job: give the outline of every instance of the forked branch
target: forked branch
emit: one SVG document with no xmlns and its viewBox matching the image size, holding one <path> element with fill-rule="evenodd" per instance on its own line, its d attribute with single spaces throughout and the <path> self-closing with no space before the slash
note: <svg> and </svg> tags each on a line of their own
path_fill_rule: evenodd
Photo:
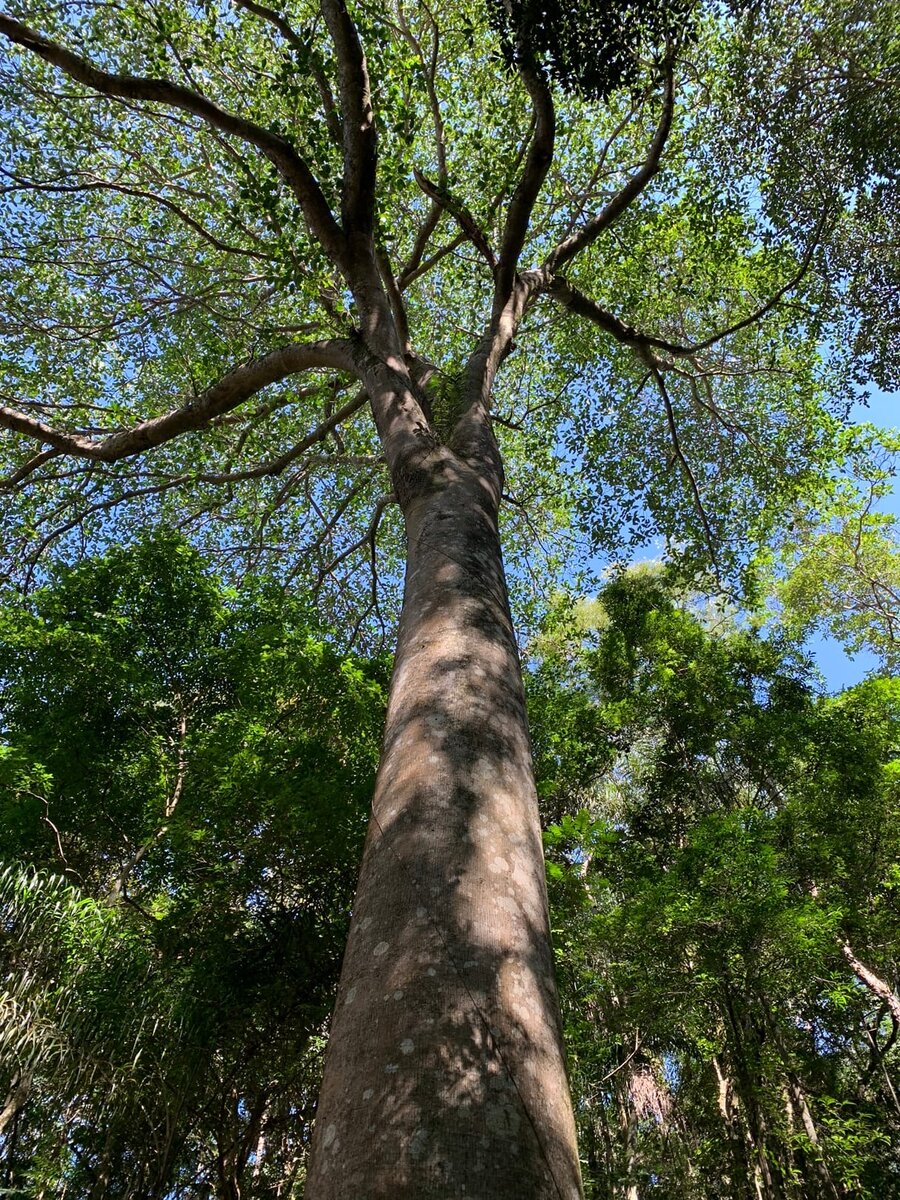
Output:
<svg viewBox="0 0 900 1200">
<path fill-rule="evenodd" d="M 657 127 L 646 158 L 641 166 L 600 212 L 563 240 L 549 255 L 545 263 L 545 269 L 552 273 L 569 261 L 598 238 L 600 234 L 612 224 L 645 189 L 659 170 L 663 152 L 671 129 L 675 98 L 674 75 L 672 67 L 667 65 L 665 75 L 665 88 L 662 109 Z"/>
</svg>

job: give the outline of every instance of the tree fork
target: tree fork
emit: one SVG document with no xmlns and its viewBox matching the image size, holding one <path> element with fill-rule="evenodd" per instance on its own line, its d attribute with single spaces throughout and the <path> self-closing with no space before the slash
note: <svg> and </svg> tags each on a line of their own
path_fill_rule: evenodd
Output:
<svg viewBox="0 0 900 1200">
<path fill-rule="evenodd" d="M 494 1200 L 577 1200 L 582 1195 L 573 1117 L 565 1068 L 548 917 L 543 857 L 520 667 L 509 609 L 497 525 L 498 490 L 482 471 L 443 451 L 439 479 L 406 506 L 408 555 L 405 593 L 381 762 L 321 1091 L 306 1191 L 307 1200 L 490 1197 Z"/>
</svg>

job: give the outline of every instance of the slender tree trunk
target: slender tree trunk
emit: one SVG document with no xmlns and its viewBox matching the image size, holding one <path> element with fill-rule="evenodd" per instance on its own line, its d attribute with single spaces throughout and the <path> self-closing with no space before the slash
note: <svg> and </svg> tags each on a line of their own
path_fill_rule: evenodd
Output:
<svg viewBox="0 0 900 1200">
<path fill-rule="evenodd" d="M 718 1058 L 714 1056 L 712 1062 L 716 1077 L 718 1105 L 727 1133 L 731 1162 L 733 1170 L 722 1178 L 727 1188 L 731 1188 L 733 1181 L 737 1181 L 735 1196 L 746 1190 L 753 1173 L 747 1153 L 747 1144 L 748 1136 L 745 1132 L 743 1120 L 734 1084 Z"/>
<path fill-rule="evenodd" d="M 830 1200 L 838 1200 L 841 1194 L 832 1176 L 824 1156 L 815 1121 L 804 1092 L 794 1072 L 787 1068 L 787 1077 L 790 1099 L 794 1109 L 799 1117 L 811 1148 L 812 1170 L 818 1180 L 820 1193 Z"/>
<path fill-rule="evenodd" d="M 818 1180 L 818 1193 L 830 1200 L 839 1200 L 843 1192 L 833 1178 L 822 1147 L 814 1117 L 799 1077 L 793 1068 L 789 1051 L 774 1015 L 768 1007 L 765 999 L 760 1000 L 761 1005 L 766 1013 L 766 1023 L 781 1060 L 787 1087 L 788 1105 L 801 1125 L 811 1149 L 807 1156 L 808 1172 Z"/>
<path fill-rule="evenodd" d="M 508 605 L 497 528 L 496 487 L 487 486 L 483 472 L 445 456 L 440 476 L 405 505 L 408 551 L 406 586 L 382 757 L 320 1097 L 306 1191 L 306 1200 L 422 1200 L 467 1197 L 496 1200 L 578 1200 L 582 1190 L 564 1062 L 547 911 L 543 858 L 520 668 Z"/>
<path fill-rule="evenodd" d="M 758 1032 L 746 1029 L 743 1021 L 735 1010 L 730 984 L 726 984 L 723 990 L 724 1011 L 730 1033 L 731 1057 L 734 1069 L 734 1085 L 744 1119 L 742 1125 L 747 1138 L 748 1159 L 752 1162 L 754 1185 L 759 1200 L 784 1200 L 784 1192 L 780 1176 L 775 1174 L 767 1152 L 769 1140 L 766 1118 L 759 1099 L 763 1081 L 759 1075 L 758 1057 L 760 1049 Z"/>
</svg>

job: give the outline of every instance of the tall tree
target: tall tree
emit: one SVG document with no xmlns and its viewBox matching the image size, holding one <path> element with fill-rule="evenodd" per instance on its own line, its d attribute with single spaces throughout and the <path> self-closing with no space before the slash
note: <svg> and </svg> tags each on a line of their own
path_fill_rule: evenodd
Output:
<svg viewBox="0 0 900 1200">
<path fill-rule="evenodd" d="M 376 576 L 361 613 L 345 570 L 354 560 L 374 564 L 383 514 L 395 504 L 403 517 L 389 532 L 406 574 L 384 747 L 330 1045 L 308 1187 L 309 1196 L 435 1196 L 490 1191 L 497 1196 L 578 1197 L 581 1184 L 563 1059 L 524 698 L 498 535 L 507 468 L 521 494 L 573 492 L 597 544 L 662 530 L 689 560 L 733 569 L 830 453 L 831 423 L 823 414 L 814 370 L 831 275 L 813 267 L 841 204 L 870 168 L 863 162 L 851 181 L 811 169 L 790 205 L 784 187 L 760 207 L 767 148 L 749 162 L 719 153 L 732 97 L 720 67 L 730 47 L 754 44 L 755 28 L 679 4 L 453 6 L 437 17 L 427 5 L 209 3 L 14 4 L 0 23 L 10 53 L 2 88 L 11 151 L 4 192 L 8 260 L 17 267 L 3 328 L 10 353 L 0 423 L 12 435 L 6 488 L 18 497 L 7 518 L 28 581 L 50 541 L 108 536 L 114 509 L 120 532 L 155 503 L 180 524 L 204 521 L 209 544 L 247 560 L 303 543 L 295 567 L 357 627 L 380 610 Z M 534 396 L 524 372 L 540 369 Z"/>
</svg>

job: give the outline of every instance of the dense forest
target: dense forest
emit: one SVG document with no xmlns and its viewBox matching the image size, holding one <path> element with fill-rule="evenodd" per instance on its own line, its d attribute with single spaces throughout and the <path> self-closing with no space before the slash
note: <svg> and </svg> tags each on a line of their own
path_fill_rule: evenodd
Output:
<svg viewBox="0 0 900 1200">
<path fill-rule="evenodd" d="M 9 0 L 0 16 L 0 332 L 0 1190 L 21 1197 L 571 1200 L 646 1196 L 770 1200 L 900 1196 L 900 846 L 900 536 L 890 507 L 900 434 L 857 418 L 867 399 L 897 389 L 900 342 L 900 10 L 894 2 L 814 0 L 447 0 Z M 863 683 L 830 692 L 808 654 L 815 634 L 874 664 Z"/>
<path fill-rule="evenodd" d="M 2 774 L 4 1033 L 3 1183 L 11 1195 L 264 1197 L 300 1195 L 325 1041 L 378 756 L 389 663 L 346 654 L 305 605 L 260 582 L 239 595 L 223 588 L 186 542 L 167 534 L 66 571 L 2 618 L 4 750 Z M 831 698 L 820 691 L 803 656 L 783 638 L 763 637 L 676 595 L 656 567 L 610 582 L 595 605 L 558 625 L 532 649 L 526 674 L 549 877 L 556 958 L 588 1197 L 879 1197 L 900 1192 L 900 1104 L 896 1095 L 900 1023 L 900 680 L 880 675 Z"/>
</svg>

